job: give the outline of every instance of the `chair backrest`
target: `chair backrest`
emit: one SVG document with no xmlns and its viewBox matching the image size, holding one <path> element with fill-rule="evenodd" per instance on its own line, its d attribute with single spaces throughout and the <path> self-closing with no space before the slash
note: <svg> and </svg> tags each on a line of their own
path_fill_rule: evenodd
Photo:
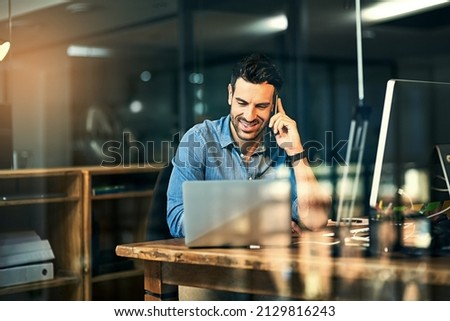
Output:
<svg viewBox="0 0 450 321">
<path fill-rule="evenodd" d="M 166 218 L 167 212 L 167 190 L 170 177 L 173 167 L 172 163 L 170 161 L 166 168 L 161 170 L 156 181 L 153 196 L 148 215 L 148 221 L 146 235 L 146 240 L 156 240 L 172 238 L 168 226 Z"/>
</svg>

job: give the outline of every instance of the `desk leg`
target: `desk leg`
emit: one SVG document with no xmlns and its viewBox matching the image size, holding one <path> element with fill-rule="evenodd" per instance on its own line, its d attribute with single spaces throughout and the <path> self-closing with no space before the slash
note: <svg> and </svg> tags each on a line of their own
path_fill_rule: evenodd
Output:
<svg viewBox="0 0 450 321">
<path fill-rule="evenodd" d="M 144 263 L 144 283 L 145 301 L 153 301 L 178 300 L 178 286 L 164 284 L 162 274 L 162 263 L 155 261 L 148 261 Z"/>
</svg>

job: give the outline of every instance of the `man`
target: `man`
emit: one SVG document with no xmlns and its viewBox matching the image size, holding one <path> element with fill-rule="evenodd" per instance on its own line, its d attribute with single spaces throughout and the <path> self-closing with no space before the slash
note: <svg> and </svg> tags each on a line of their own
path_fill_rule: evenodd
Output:
<svg viewBox="0 0 450 321">
<path fill-rule="evenodd" d="M 183 218 L 182 183 L 188 180 L 262 179 L 275 177 L 278 166 L 287 164 L 292 168 L 291 179 L 293 185 L 292 228 L 299 235 L 303 229 L 315 231 L 324 227 L 327 223 L 330 198 L 323 194 L 307 161 L 307 151 L 304 150 L 296 122 L 287 115 L 278 94 L 282 86 L 283 81 L 279 71 L 265 55 L 253 54 L 242 59 L 233 69 L 230 83 L 228 87 L 228 103 L 230 107 L 230 114 L 214 121 L 207 120 L 195 126 L 186 132 L 181 141 L 173 161 L 174 166 L 168 187 L 167 220 L 172 237 L 184 237 Z"/>
</svg>

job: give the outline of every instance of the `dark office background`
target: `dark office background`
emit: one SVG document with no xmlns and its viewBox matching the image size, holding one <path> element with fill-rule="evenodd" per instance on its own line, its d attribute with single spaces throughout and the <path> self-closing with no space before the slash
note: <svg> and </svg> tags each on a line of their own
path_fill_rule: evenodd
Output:
<svg viewBox="0 0 450 321">
<path fill-rule="evenodd" d="M 13 122 L 4 126 L 12 129 L 12 148 L 15 153 L 14 166 L 34 168 L 101 164 L 105 157 L 102 147 L 105 142 L 118 141 L 122 143 L 121 162 L 168 161 L 179 136 L 193 124 L 207 118 L 215 118 L 228 113 L 227 88 L 231 66 L 243 55 L 256 51 L 267 54 L 279 65 L 285 78 L 285 86 L 280 94 L 287 112 L 296 119 L 304 142 L 318 142 L 325 147 L 315 155 L 325 163 L 314 170 L 325 187 L 335 194 L 342 168 L 332 160 L 329 149 L 340 142 L 348 139 L 353 112 L 359 103 L 357 65 L 355 0 L 160 0 L 12 1 L 12 17 L 8 17 L 8 0 L 0 3 L 0 38 L 12 40 L 11 51 L 0 65 L 0 105 L 10 107 Z M 406 16 L 375 22 L 364 20 L 362 25 L 364 104 L 371 109 L 364 159 L 363 186 L 368 186 L 375 154 L 386 82 L 391 78 L 418 79 L 450 82 L 450 3 Z M 377 3 L 390 1 L 361 0 L 362 11 Z M 145 145 L 145 159 L 136 147 Z M 2 152 L 1 158 L 8 158 L 8 151 Z M 345 156 L 345 148 L 340 150 L 340 155 Z M 367 193 L 367 189 L 361 189 L 362 196 Z"/>
</svg>

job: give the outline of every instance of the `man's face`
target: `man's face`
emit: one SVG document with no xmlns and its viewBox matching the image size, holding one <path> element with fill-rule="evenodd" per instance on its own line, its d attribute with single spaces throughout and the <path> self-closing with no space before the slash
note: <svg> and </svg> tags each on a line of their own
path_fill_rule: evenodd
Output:
<svg viewBox="0 0 450 321">
<path fill-rule="evenodd" d="M 248 82 L 241 78 L 238 78 L 235 85 L 234 95 L 230 84 L 228 87 L 228 102 L 231 107 L 230 111 L 232 127 L 231 128 L 233 137 L 239 144 L 250 141 L 259 141 L 261 138 L 271 116 L 271 112 L 274 107 L 273 101 L 275 86 L 266 83 L 260 84 L 255 84 Z"/>
</svg>

